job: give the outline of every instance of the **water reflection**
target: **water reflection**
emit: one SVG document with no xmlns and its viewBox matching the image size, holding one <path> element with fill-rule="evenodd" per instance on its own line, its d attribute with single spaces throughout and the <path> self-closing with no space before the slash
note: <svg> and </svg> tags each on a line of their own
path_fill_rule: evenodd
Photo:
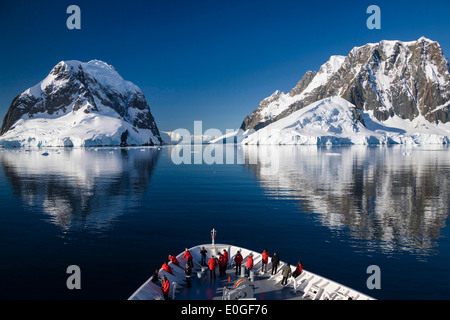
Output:
<svg viewBox="0 0 450 320">
<path fill-rule="evenodd" d="M 354 246 L 364 251 L 380 250 L 384 253 L 407 251 L 420 256 L 432 255 L 442 228 L 446 227 L 446 221 L 450 212 L 450 151 L 449 147 L 420 148 L 408 148 L 397 146 L 380 148 L 359 146 L 324 148 L 313 146 L 242 146 L 246 160 L 261 154 L 270 154 L 273 159 L 264 161 L 268 163 L 278 161 L 274 171 L 260 165 L 247 162 L 247 168 L 255 173 L 268 196 L 276 198 L 285 198 L 298 200 L 304 210 L 314 214 L 320 223 L 338 233 L 343 232 L 351 238 Z M 270 149 L 261 153 L 264 148 Z"/>
<path fill-rule="evenodd" d="M 14 194 L 20 197 L 28 208 L 34 212 L 40 210 L 49 216 L 49 221 L 66 230 L 83 229 L 94 232 L 108 229 L 113 221 L 140 201 L 148 186 L 159 153 L 158 148 L 131 148 L 127 149 L 115 148 L 95 148 L 91 149 L 59 149 L 47 150 L 48 155 L 43 155 L 43 151 L 35 150 L 2 150 L 0 154 L 0 161 L 13 189 Z"/>
</svg>

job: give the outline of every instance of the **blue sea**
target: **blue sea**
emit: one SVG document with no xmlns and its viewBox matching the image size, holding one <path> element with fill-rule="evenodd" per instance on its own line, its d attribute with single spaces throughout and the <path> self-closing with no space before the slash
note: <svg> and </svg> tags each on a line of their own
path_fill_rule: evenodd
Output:
<svg viewBox="0 0 450 320">
<path fill-rule="evenodd" d="M 350 146 L 331 147 L 311 146 L 257 146 L 221 145 L 212 150 L 205 146 L 195 149 L 188 146 L 175 146 L 132 148 L 47 149 L 43 150 L 0 149 L 0 250 L 2 257 L 0 268 L 0 299 L 126 299 L 159 267 L 169 254 L 178 254 L 188 247 L 211 242 L 210 229 L 217 229 L 216 242 L 231 244 L 256 251 L 277 251 L 283 261 L 294 263 L 301 259 L 305 269 L 341 283 L 381 300 L 450 299 L 450 250 L 449 233 L 450 193 L 450 148 L 446 146 Z M 81 270 L 81 288 L 69 290 L 66 284 L 68 278 L 67 267 L 76 264 Z M 373 265 L 380 267 L 380 289 L 367 288 L 368 267 Z"/>
</svg>

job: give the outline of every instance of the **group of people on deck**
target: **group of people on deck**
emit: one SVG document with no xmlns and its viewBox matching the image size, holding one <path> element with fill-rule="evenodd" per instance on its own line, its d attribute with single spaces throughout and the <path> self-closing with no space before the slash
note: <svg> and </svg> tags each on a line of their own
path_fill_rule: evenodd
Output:
<svg viewBox="0 0 450 320">
<path fill-rule="evenodd" d="M 223 253 L 219 252 L 218 253 L 218 259 L 213 256 L 208 260 L 207 264 L 210 271 L 210 277 L 215 279 L 216 275 L 215 271 L 217 264 L 219 267 L 219 277 L 220 277 L 226 274 L 226 269 L 228 264 L 229 258 L 228 253 L 225 248 L 224 250 L 223 248 Z M 207 252 L 204 246 L 200 252 L 202 258 L 201 261 L 201 266 L 205 266 L 204 262 L 206 261 L 206 254 Z"/>
<path fill-rule="evenodd" d="M 194 266 L 193 261 L 193 257 L 189 250 L 186 247 L 182 260 L 186 260 L 186 263 L 184 271 L 186 277 L 187 283 L 187 287 L 190 288 L 191 284 L 190 279 L 192 274 L 192 270 Z M 165 300 L 167 300 L 170 290 L 170 282 L 164 274 L 162 278 L 159 275 L 159 271 L 160 270 L 156 269 L 154 274 L 152 277 L 153 282 L 161 281 L 161 289 Z M 169 262 L 171 262 L 175 265 L 181 267 L 179 262 L 175 255 L 169 254 L 168 261 L 164 261 L 161 267 L 162 269 L 170 274 L 174 274 Z"/>
<path fill-rule="evenodd" d="M 217 253 L 217 258 L 213 255 L 207 261 L 207 251 L 203 246 L 200 252 L 201 258 L 200 265 L 209 268 L 210 279 L 216 279 L 216 267 L 219 266 L 219 277 L 225 276 L 229 260 L 229 255 L 226 249 Z M 291 276 L 296 277 L 302 273 L 303 265 L 299 260 L 293 273 L 289 263 L 283 268 L 282 273 L 283 278 L 281 283 L 283 286 L 287 285 L 287 281 Z M 184 272 L 186 277 L 187 287 L 191 287 L 190 279 L 192 274 L 193 264 L 193 257 L 189 250 L 186 248 L 182 259 L 186 261 Z M 162 278 L 160 278 L 158 269 L 156 270 L 151 281 L 155 282 L 161 279 L 161 288 L 164 297 L 167 301 L 170 290 L 170 282 L 164 274 Z M 179 262 L 175 255 L 169 254 L 167 262 L 165 260 L 161 268 L 170 274 L 173 274 L 173 271 L 169 264 L 170 261 L 175 265 L 181 267 Z M 239 250 L 236 254 L 234 257 L 234 261 L 237 277 L 241 272 L 241 267 L 244 259 Z M 277 274 L 280 263 L 280 259 L 275 251 L 271 260 L 272 266 L 271 275 Z M 269 252 L 265 249 L 262 254 L 262 265 L 261 272 L 266 273 L 269 261 Z M 253 254 L 251 253 L 247 256 L 246 267 L 246 273 L 248 277 L 254 266 Z"/>
<path fill-rule="evenodd" d="M 226 270 L 229 259 L 227 250 L 223 248 L 223 253 L 218 252 L 218 259 L 213 256 L 209 259 L 207 264 L 210 272 L 210 279 L 216 278 L 215 270 L 217 265 L 219 266 L 219 277 L 226 274 Z M 295 271 L 292 272 L 290 264 L 288 264 L 283 268 L 282 275 L 283 276 L 282 283 L 283 286 L 287 284 L 288 277 L 296 277 L 302 273 L 303 265 L 301 261 L 298 261 Z M 234 260 L 236 275 L 237 277 L 241 272 L 241 267 L 244 259 L 239 250 L 235 255 Z M 271 276 L 277 274 L 280 264 L 280 260 L 277 253 L 275 251 L 271 260 L 272 264 Z M 267 272 L 269 260 L 269 254 L 266 248 L 262 254 L 262 265 L 261 272 L 263 273 Z M 246 273 L 248 277 L 254 266 L 253 254 L 250 253 L 247 258 L 246 265 Z M 202 258 L 201 263 L 202 266 L 206 266 L 206 256 L 207 252 L 204 247 L 200 252 Z"/>
<path fill-rule="evenodd" d="M 296 264 L 296 269 L 292 273 L 291 267 L 289 263 L 283 268 L 282 273 L 283 278 L 281 283 L 283 286 L 287 285 L 287 280 L 292 276 L 295 278 L 299 276 L 302 273 L 303 269 L 303 265 L 301 261 L 298 261 L 297 266 Z M 272 268 L 271 275 L 275 275 L 278 271 L 278 268 L 280 264 L 280 260 L 276 251 L 274 254 L 271 260 L 272 264 Z M 262 270 L 261 268 L 262 273 L 263 273 L 267 272 L 267 268 L 269 261 L 268 262 L 269 257 L 269 253 L 268 253 L 267 249 L 265 249 L 262 254 Z"/>
</svg>

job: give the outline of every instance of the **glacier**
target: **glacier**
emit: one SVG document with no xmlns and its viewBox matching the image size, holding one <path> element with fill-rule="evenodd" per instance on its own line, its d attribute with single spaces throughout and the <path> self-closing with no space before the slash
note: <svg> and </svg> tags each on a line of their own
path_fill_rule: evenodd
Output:
<svg viewBox="0 0 450 320">
<path fill-rule="evenodd" d="M 225 135 L 211 141 L 211 143 L 234 142 L 249 145 L 373 145 L 406 144 L 412 145 L 427 144 L 450 144 L 450 123 L 433 124 L 420 116 L 412 120 L 405 119 L 395 116 L 385 121 L 376 120 L 371 111 L 363 111 L 343 98 L 337 96 L 333 96 L 315 102 L 297 111 L 258 130 L 237 130 L 232 134 Z"/>
</svg>

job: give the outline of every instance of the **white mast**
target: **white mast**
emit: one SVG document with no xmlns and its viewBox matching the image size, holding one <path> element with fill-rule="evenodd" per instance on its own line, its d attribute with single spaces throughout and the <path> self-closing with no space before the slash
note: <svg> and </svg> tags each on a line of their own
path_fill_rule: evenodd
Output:
<svg viewBox="0 0 450 320">
<path fill-rule="evenodd" d="M 211 231 L 212 243 L 213 247 L 215 244 L 215 237 L 217 233 L 215 229 L 213 228 Z"/>
</svg>

